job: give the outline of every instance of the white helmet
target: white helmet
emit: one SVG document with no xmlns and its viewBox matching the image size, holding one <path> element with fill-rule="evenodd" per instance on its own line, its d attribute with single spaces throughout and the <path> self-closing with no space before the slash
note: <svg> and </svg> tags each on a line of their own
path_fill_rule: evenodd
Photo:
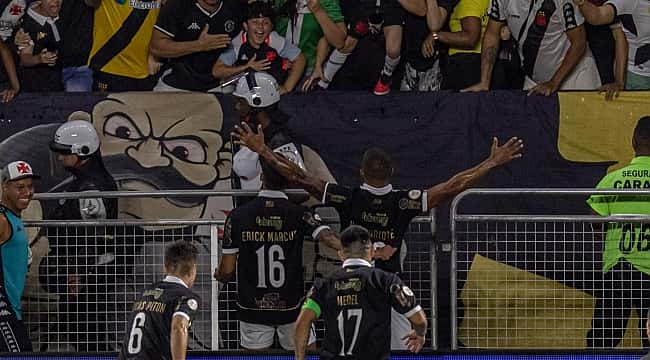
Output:
<svg viewBox="0 0 650 360">
<path fill-rule="evenodd" d="M 98 136 L 96 131 L 92 124 L 87 121 L 81 120 L 75 120 L 64 123 L 56 130 L 54 139 L 50 144 L 50 149 L 55 152 L 71 154 L 75 154 L 79 156 L 88 156 L 96 152 L 99 148 L 100 144 Z"/>
<path fill-rule="evenodd" d="M 272 76 L 267 73 L 261 72 L 251 72 L 238 80 L 235 91 L 234 90 L 233 95 L 245 99 L 250 106 L 254 108 L 265 108 L 279 102 L 280 98 L 279 86 L 277 82 Z"/>
</svg>

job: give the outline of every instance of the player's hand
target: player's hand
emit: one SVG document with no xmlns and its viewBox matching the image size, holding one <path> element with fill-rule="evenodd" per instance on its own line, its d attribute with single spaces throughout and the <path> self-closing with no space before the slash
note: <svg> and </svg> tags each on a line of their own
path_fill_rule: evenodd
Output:
<svg viewBox="0 0 650 360">
<path fill-rule="evenodd" d="M 0 102 L 6 103 L 12 100 L 18 94 L 19 90 L 20 89 L 11 88 L 7 89 L 0 92 Z"/>
<path fill-rule="evenodd" d="M 252 58 L 248 61 L 247 66 L 248 68 L 258 72 L 266 71 L 266 70 L 270 69 L 271 65 L 271 62 L 267 59 L 265 58 L 258 61 L 257 62 L 256 54 L 254 54 Z"/>
<path fill-rule="evenodd" d="M 502 165 L 522 156 L 521 152 L 524 146 L 523 140 L 513 137 L 504 144 L 500 146 L 498 144 L 498 140 L 495 136 L 493 139 L 489 160 L 496 166 Z"/>
<path fill-rule="evenodd" d="M 210 25 L 206 24 L 203 29 L 197 41 L 199 51 L 208 51 L 216 49 L 225 48 L 230 45 L 231 39 L 227 34 L 215 34 L 217 35 L 208 34 L 209 26 Z"/>
<path fill-rule="evenodd" d="M 425 40 L 423 41 L 421 49 L 422 55 L 426 58 L 431 58 L 434 54 L 435 39 L 431 36 L 427 36 Z"/>
<path fill-rule="evenodd" d="M 476 84 L 461 90 L 460 92 L 481 92 L 488 91 L 489 89 L 489 84 L 486 84 L 482 82 Z"/>
<path fill-rule="evenodd" d="M 14 39 L 14 43 L 16 46 L 18 50 L 19 50 L 32 46 L 33 44 L 32 40 L 29 34 L 27 33 L 21 28 L 17 32 Z"/>
<path fill-rule="evenodd" d="M 389 245 L 385 245 L 385 246 L 379 248 L 375 250 L 375 254 L 374 258 L 387 261 L 388 260 L 394 255 L 397 250 L 397 248 L 395 248 Z"/>
<path fill-rule="evenodd" d="M 624 89 L 624 85 L 616 82 L 612 83 L 606 84 L 600 87 L 599 90 L 599 94 L 604 93 L 605 93 L 605 98 L 608 102 L 619 96 L 619 92 Z"/>
<path fill-rule="evenodd" d="M 322 66 L 315 66 L 311 74 L 307 80 L 303 83 L 302 88 L 301 88 L 303 92 L 307 92 L 311 90 L 315 83 L 313 82 L 316 82 L 323 78 L 323 71 Z"/>
<path fill-rule="evenodd" d="M 415 331 L 416 330 L 412 330 L 409 334 L 402 338 L 402 340 L 405 340 L 405 346 L 406 344 L 408 350 L 414 353 L 417 353 L 421 351 L 425 342 L 425 336 L 418 336 Z"/>
<path fill-rule="evenodd" d="M 537 85 L 529 90 L 528 95 L 536 94 L 538 95 L 549 96 L 557 91 L 560 85 L 551 80 Z"/>
<path fill-rule="evenodd" d="M 41 63 L 45 64 L 49 66 L 54 66 L 56 63 L 58 57 L 56 52 L 50 52 L 46 50 L 48 49 L 43 49 L 39 55 Z"/>
<path fill-rule="evenodd" d="M 241 126 L 236 125 L 234 130 L 231 134 L 235 139 L 235 143 L 247 147 L 251 150 L 255 152 L 260 153 L 264 148 L 265 144 L 264 139 L 264 135 L 263 130 L 261 125 L 258 124 L 257 133 L 253 132 L 248 124 L 242 121 Z"/>
</svg>

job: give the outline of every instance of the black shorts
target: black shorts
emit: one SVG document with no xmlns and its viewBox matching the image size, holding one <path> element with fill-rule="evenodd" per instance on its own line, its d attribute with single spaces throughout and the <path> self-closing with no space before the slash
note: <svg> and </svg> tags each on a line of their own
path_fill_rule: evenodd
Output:
<svg viewBox="0 0 650 360">
<path fill-rule="evenodd" d="M 32 345 L 28 335 L 27 329 L 22 321 L 18 320 L 13 310 L 6 300 L 9 298 L 0 292 L 0 353 L 7 353 L 28 352 L 32 352 Z"/>
<path fill-rule="evenodd" d="M 349 35 L 357 39 L 367 35 L 369 28 L 369 23 L 373 22 L 378 23 L 383 22 L 383 26 L 404 25 L 406 13 L 403 7 L 399 4 L 398 0 L 381 0 L 378 8 L 375 0 L 341 0 L 340 5 L 345 21 L 349 31 Z"/>
</svg>

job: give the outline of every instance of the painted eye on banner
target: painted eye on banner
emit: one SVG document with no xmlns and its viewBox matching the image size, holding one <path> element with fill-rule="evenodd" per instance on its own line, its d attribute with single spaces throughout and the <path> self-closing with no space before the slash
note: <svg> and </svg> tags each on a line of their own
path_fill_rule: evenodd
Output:
<svg viewBox="0 0 650 360">
<path fill-rule="evenodd" d="M 138 140 L 144 137 L 141 133 L 138 128 L 133 121 L 124 114 L 119 113 L 115 113 L 107 116 L 107 120 L 104 124 L 103 131 L 105 135 L 107 135 L 126 140 Z"/>
<path fill-rule="evenodd" d="M 192 139 L 177 139 L 173 140 L 167 140 L 163 141 L 165 149 L 175 157 L 180 160 L 192 163 L 205 163 L 207 158 L 206 150 L 200 142 Z"/>
</svg>

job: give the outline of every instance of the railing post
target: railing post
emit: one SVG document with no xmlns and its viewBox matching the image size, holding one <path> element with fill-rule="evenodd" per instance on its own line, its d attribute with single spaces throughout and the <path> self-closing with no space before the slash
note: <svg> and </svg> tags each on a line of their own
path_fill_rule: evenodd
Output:
<svg viewBox="0 0 650 360">
<path fill-rule="evenodd" d="M 213 350 L 219 350 L 219 336 L 220 332 L 219 325 L 219 285 L 217 281 L 213 279 L 213 285 L 211 288 L 211 348 Z M 219 259 L 218 225 L 214 224 L 210 226 L 210 249 L 211 269 L 215 269 L 218 267 Z"/>
</svg>

